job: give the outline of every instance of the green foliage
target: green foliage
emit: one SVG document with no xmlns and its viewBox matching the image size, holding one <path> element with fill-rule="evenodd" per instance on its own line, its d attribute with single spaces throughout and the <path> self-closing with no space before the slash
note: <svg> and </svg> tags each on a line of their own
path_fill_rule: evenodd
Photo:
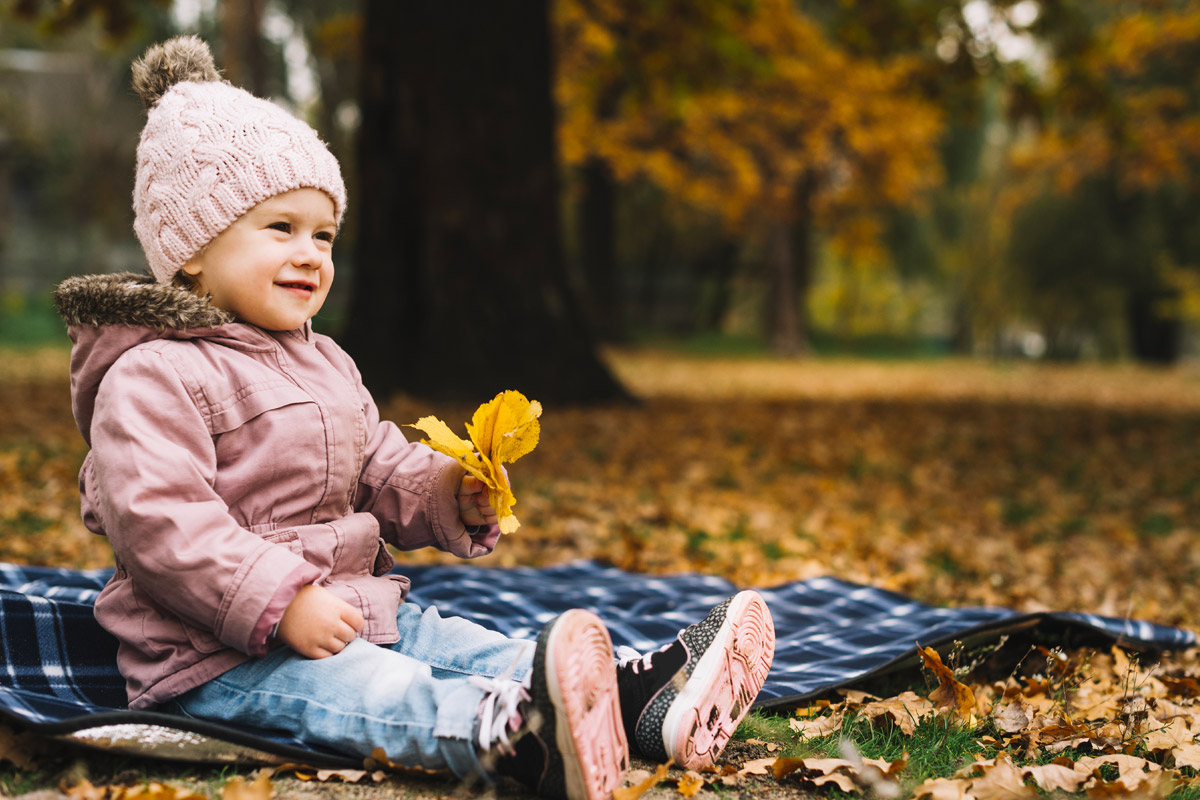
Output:
<svg viewBox="0 0 1200 800">
<path fill-rule="evenodd" d="M 41 294 L 34 297 L 14 292 L 0 294 L 0 345 L 8 347 L 39 347 L 49 344 L 67 344 L 65 326 L 55 311 L 49 297 Z"/>
</svg>

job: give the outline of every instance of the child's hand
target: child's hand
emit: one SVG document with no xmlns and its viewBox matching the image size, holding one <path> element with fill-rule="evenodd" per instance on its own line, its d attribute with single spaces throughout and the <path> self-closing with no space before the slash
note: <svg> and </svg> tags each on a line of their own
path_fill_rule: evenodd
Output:
<svg viewBox="0 0 1200 800">
<path fill-rule="evenodd" d="M 358 609 L 321 587 L 314 585 L 307 585 L 300 590 L 286 608 L 278 627 L 277 636 L 297 653 L 311 659 L 318 659 L 336 654 L 357 637 L 365 625 L 365 621 Z"/>
<path fill-rule="evenodd" d="M 488 487 L 476 477 L 468 473 L 464 475 L 457 494 L 460 512 L 460 517 L 464 525 L 469 526 L 492 525 L 497 522 L 497 513 L 489 502 Z"/>
</svg>

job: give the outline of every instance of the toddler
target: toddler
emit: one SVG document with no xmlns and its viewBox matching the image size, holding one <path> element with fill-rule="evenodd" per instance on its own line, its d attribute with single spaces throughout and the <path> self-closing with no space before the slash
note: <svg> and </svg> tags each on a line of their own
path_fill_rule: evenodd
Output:
<svg viewBox="0 0 1200 800">
<path fill-rule="evenodd" d="M 756 592 L 739 592 L 656 653 L 616 658 L 605 626 L 590 611 L 570 610 L 545 625 L 536 642 L 521 641 L 404 601 L 410 582 L 395 572 L 387 544 L 403 550 L 432 546 L 468 559 L 492 552 L 500 533 L 484 487 L 452 459 L 406 440 L 394 423 L 382 421 L 349 356 L 310 326 L 335 277 L 330 252 L 347 204 L 339 165 L 311 128 L 278 107 L 222 81 L 202 40 L 183 36 L 152 48 L 134 67 L 134 85 L 149 109 L 138 149 L 134 194 L 135 228 L 152 273 L 81 276 L 61 283 L 55 298 L 74 342 L 71 365 L 73 412 L 90 449 L 80 474 L 83 517 L 88 528 L 110 538 L 116 571 L 95 604 L 97 620 L 117 638 L 130 706 L 292 733 L 312 746 L 364 757 L 380 746 L 394 762 L 472 776 L 512 775 L 546 797 L 604 798 L 620 785 L 629 752 L 690 767 L 712 762 L 752 703 L 770 667 L 775 639 L 769 611 Z"/>
</svg>

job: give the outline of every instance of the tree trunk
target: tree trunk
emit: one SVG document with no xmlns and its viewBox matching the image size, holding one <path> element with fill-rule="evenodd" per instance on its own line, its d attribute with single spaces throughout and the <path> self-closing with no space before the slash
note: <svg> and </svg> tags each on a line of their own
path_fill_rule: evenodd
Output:
<svg viewBox="0 0 1200 800">
<path fill-rule="evenodd" d="M 616 183 L 610 167 L 603 159 L 593 158 L 586 163 L 582 170 L 583 190 L 579 208 L 579 262 L 587 293 L 584 304 L 593 328 L 602 340 L 612 342 L 621 339 L 624 331 L 624 314 L 621 282 L 617 266 L 615 250 L 616 230 Z"/>
<path fill-rule="evenodd" d="M 771 293 L 768 299 L 769 342 L 772 350 L 776 355 L 792 357 L 807 355 L 810 350 L 807 313 L 807 295 L 811 281 L 813 250 L 812 203 L 816 180 L 810 172 L 800 180 L 795 190 L 793 218 L 775 221 L 769 233 L 768 257 L 770 261 Z"/>
<path fill-rule="evenodd" d="M 504 389 L 518 389 L 532 398 L 561 403 L 624 399 L 625 393 L 603 364 L 567 284 L 559 222 L 547 0 L 417 3 L 365 0 L 361 117 L 358 152 L 361 199 L 355 266 L 345 341 L 373 392 L 403 390 L 417 395 L 481 401 Z"/>
<path fill-rule="evenodd" d="M 220 21 L 223 50 L 221 62 L 223 77 L 234 85 L 245 89 L 258 96 L 266 95 L 266 70 L 261 39 L 262 20 L 264 0 L 223 0 L 221 4 L 221 17 Z"/>
<path fill-rule="evenodd" d="M 1167 365 L 1176 362 L 1180 355 L 1182 343 L 1182 326 L 1179 320 L 1163 316 L 1158 309 L 1170 296 L 1166 291 L 1157 291 L 1134 288 L 1130 289 L 1126 300 L 1127 316 L 1132 350 L 1136 359 L 1146 363 Z"/>
<path fill-rule="evenodd" d="M 699 329 L 703 332 L 719 332 L 730 307 L 733 296 L 733 279 L 737 271 L 739 251 L 739 243 L 728 236 L 722 236 L 704 255 L 696 267 L 700 277 L 711 285 L 711 291 L 707 301 L 699 312 Z"/>
</svg>

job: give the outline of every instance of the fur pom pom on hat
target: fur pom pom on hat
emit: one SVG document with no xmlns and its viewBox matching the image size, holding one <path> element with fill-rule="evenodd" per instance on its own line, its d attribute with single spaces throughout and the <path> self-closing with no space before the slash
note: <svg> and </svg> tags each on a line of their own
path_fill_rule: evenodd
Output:
<svg viewBox="0 0 1200 800">
<path fill-rule="evenodd" d="M 269 197 L 299 188 L 316 188 L 331 197 L 339 225 L 345 209 L 346 191 L 338 163 L 312 128 L 280 107 L 221 80 L 208 46 L 196 36 L 181 36 L 152 47 L 132 66 L 133 86 L 148 108 L 147 122 L 139 141 L 133 201 L 136 233 L 147 256 L 152 273 L 160 283 L 170 283 L 178 270 L 242 215 Z"/>
</svg>

